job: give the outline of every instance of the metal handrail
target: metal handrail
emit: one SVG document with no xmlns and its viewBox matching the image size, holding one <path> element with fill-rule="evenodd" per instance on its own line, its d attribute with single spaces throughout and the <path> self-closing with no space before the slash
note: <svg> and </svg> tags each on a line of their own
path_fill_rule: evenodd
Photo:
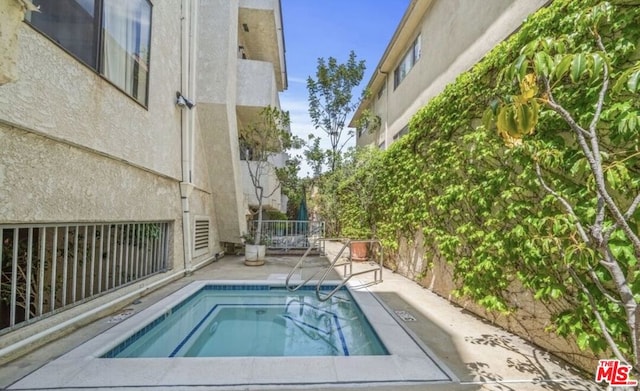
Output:
<svg viewBox="0 0 640 391">
<path fill-rule="evenodd" d="M 298 289 L 306 284 L 314 278 L 320 271 L 320 269 L 314 273 L 304 281 L 298 285 L 292 288 L 290 285 L 290 280 L 293 275 L 297 270 L 301 268 L 305 260 L 313 248 L 315 248 L 315 244 L 320 241 L 337 240 L 343 240 L 339 238 L 316 238 L 309 246 L 298 262 L 294 267 L 289 273 L 285 281 L 285 286 L 289 292 L 294 292 L 298 290 Z M 340 251 L 332 263 L 331 269 L 336 261 L 342 254 L 347 246 L 349 242 L 347 242 Z"/>
<path fill-rule="evenodd" d="M 368 239 L 366 240 L 348 240 L 344 247 L 336 258 L 318 281 L 316 287 L 316 296 L 319 301 L 323 302 L 329 299 L 343 287 L 347 284 L 352 277 L 364 274 L 374 271 L 374 282 L 368 284 L 364 284 L 361 286 L 368 286 L 382 282 L 383 258 L 383 248 L 381 242 L 376 239 Z M 345 275 L 340 283 L 332 290 L 324 296 L 321 293 L 321 288 L 322 284 L 330 272 L 334 267 L 342 252 L 346 247 L 351 245 L 353 243 L 377 243 L 380 249 L 380 259 L 378 267 L 354 273 L 352 271 L 352 257 L 350 253 L 348 265 L 350 269 L 348 275 L 346 272 L 346 263 L 345 266 Z M 380 278 L 378 281 L 378 270 L 380 273 Z"/>
<path fill-rule="evenodd" d="M 373 282 L 362 284 L 357 287 L 365 287 L 382 282 L 382 276 L 384 252 L 381 242 L 377 239 L 355 240 L 340 238 L 317 238 L 310 245 L 293 269 L 289 273 L 285 281 L 285 286 L 289 292 L 295 292 L 314 278 L 321 271 L 318 270 L 301 283 L 294 287 L 290 286 L 290 279 L 296 271 L 301 268 L 306 258 L 317 241 L 338 240 L 345 241 L 344 245 L 324 272 L 316 284 L 316 296 L 319 301 L 325 302 L 347 284 L 352 277 L 371 272 L 375 273 Z M 380 259 L 377 267 L 354 273 L 352 271 L 352 256 L 350 253 L 348 262 L 342 264 L 338 264 L 345 249 L 353 243 L 377 243 L 380 250 Z M 321 294 L 321 288 L 329 273 L 337 266 L 344 266 L 344 276 L 342 280 L 335 288 L 325 295 Z M 349 266 L 349 270 L 347 274 L 347 266 Z M 378 271 L 380 274 L 378 279 Z"/>
</svg>

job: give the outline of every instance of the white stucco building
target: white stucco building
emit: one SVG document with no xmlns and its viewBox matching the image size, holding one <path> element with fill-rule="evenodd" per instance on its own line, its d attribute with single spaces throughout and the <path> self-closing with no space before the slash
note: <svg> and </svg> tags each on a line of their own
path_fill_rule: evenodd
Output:
<svg viewBox="0 0 640 391">
<path fill-rule="evenodd" d="M 356 145 L 361 146 L 373 144 L 384 150 L 409 131 L 408 125 L 412 116 L 431 99 L 436 96 L 461 73 L 469 69 L 497 44 L 506 38 L 518 28 L 527 16 L 546 4 L 549 0 L 411 0 L 409 5 L 366 87 L 370 92 L 370 97 L 361 103 L 349 125 L 353 128 L 367 109 L 380 118 L 380 127 L 375 131 L 356 134 Z"/>
<path fill-rule="evenodd" d="M 0 287 L 4 304 L 0 305 L 0 356 L 10 357 L 26 336 L 39 335 L 44 342 L 48 331 L 65 320 L 88 316 L 101 305 L 141 294 L 222 256 L 225 242 L 238 243 L 245 231 L 249 199 L 243 176 L 245 167 L 239 156 L 238 130 L 266 106 L 279 106 L 278 93 L 287 87 L 280 0 L 80 0 L 56 2 L 33 0 L 41 12 L 24 12 L 24 0 L 3 0 L 0 4 L 0 180 L 0 231 L 3 277 Z M 15 276 L 23 270 L 34 278 L 24 281 Z"/>
</svg>

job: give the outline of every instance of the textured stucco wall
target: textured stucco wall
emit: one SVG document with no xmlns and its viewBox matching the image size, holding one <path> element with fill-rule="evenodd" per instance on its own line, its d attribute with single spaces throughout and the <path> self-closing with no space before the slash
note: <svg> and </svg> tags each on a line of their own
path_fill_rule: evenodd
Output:
<svg viewBox="0 0 640 391">
<path fill-rule="evenodd" d="M 239 243 L 242 233 L 246 232 L 245 210 L 246 211 L 240 180 L 242 174 L 240 166 L 235 110 L 235 106 L 224 104 L 212 104 L 200 102 L 198 117 L 206 150 L 206 154 L 209 164 L 209 172 L 211 188 L 215 206 L 220 241 Z"/>
<path fill-rule="evenodd" d="M 18 76 L 16 66 L 18 52 L 17 35 L 19 29 L 22 24 L 23 15 L 24 15 L 22 7 L 16 0 L 4 0 L 0 2 L 0 30 L 0 86 L 16 80 Z"/>
<path fill-rule="evenodd" d="M 240 165 L 238 137 L 238 122 L 236 112 L 237 86 L 238 4 L 237 0 L 209 0 L 205 2 L 200 2 L 198 28 L 199 51 L 197 56 L 198 84 L 197 96 L 198 104 L 198 120 L 209 163 L 209 174 L 211 191 L 214 196 L 218 228 L 221 241 L 239 243 L 241 235 L 247 230 L 245 217 L 246 207 L 242 191 L 242 173 Z"/>
<path fill-rule="evenodd" d="M 244 8 L 257 9 L 270 10 L 277 9 L 278 5 L 277 0 L 239 0 L 239 7 Z"/>
<path fill-rule="evenodd" d="M 238 45 L 237 29 L 238 13 L 238 7 L 237 0 L 208 0 L 200 3 L 198 25 L 198 33 L 199 49 L 197 55 L 198 83 L 198 101 L 210 103 L 226 103 L 230 98 L 235 104 L 235 95 L 237 71 L 236 69 Z"/>
<path fill-rule="evenodd" d="M 409 123 L 412 116 L 431 99 L 438 94 L 461 73 L 469 69 L 497 44 L 505 39 L 519 27 L 527 16 L 546 4 L 547 0 L 497 0 L 486 2 L 471 0 L 436 0 L 424 15 L 422 21 L 413 29 L 407 42 L 397 43 L 404 46 L 399 57 L 388 72 L 385 85 L 386 90 L 379 99 L 374 98 L 375 111 L 382 119 L 381 129 L 373 135 L 367 135 L 357 140 L 358 146 L 385 141 L 387 146 L 393 142 L 393 136 Z M 394 71 L 415 38 L 420 33 L 422 37 L 422 56 L 394 91 Z"/>
<path fill-rule="evenodd" d="M 180 220 L 182 216 L 178 183 L 181 176 L 181 146 L 180 109 L 174 105 L 175 93 L 180 81 L 180 0 L 172 0 L 155 4 L 153 11 L 149 98 L 148 108 L 143 107 L 26 23 L 21 23 L 18 35 L 19 55 L 17 59 L 18 81 L 0 87 L 0 202 L 0 223 L 169 220 L 175 223 L 173 254 L 181 258 L 176 264 L 182 264 L 182 234 Z"/>
<path fill-rule="evenodd" d="M 204 253 L 194 257 L 192 264 L 196 264 L 200 261 L 211 256 L 213 254 L 217 254 L 222 252 L 222 247 L 220 246 L 217 219 L 212 200 L 212 193 L 199 189 L 195 189 L 192 194 L 190 200 L 190 210 L 193 217 L 191 224 L 193 231 L 195 228 L 195 218 L 202 217 L 210 217 L 210 222 L 209 249 L 207 253 Z M 193 246 L 193 239 L 190 245 Z"/>
<path fill-rule="evenodd" d="M 175 94 L 180 85 L 180 1 L 176 0 L 155 3 L 153 10 L 152 33 L 148 108 L 144 108 L 92 70 L 71 56 L 26 23 L 22 23 L 18 35 L 19 53 L 17 67 L 19 78 L 17 82 L 4 85 L 0 89 L 0 119 L 17 126 L 90 148 L 100 152 L 175 178 L 180 178 L 180 113 L 174 104 Z"/>
<path fill-rule="evenodd" d="M 240 106 L 252 106 L 256 107 L 275 106 L 277 101 L 277 90 L 273 64 L 268 62 L 260 61 L 246 60 L 238 59 L 237 82 L 237 96 L 236 103 Z"/>
<path fill-rule="evenodd" d="M 134 221 L 171 221 L 175 230 L 170 251 L 174 265 L 182 265 L 182 236 L 180 224 L 181 208 L 178 182 L 94 153 L 88 150 L 62 143 L 22 130 L 0 124 L 0 219 L 4 223 Z"/>
<path fill-rule="evenodd" d="M 244 213 L 246 209 L 241 187 L 237 136 L 236 99 L 237 0 L 209 0 L 200 2 L 201 19 L 196 52 L 205 54 L 203 63 L 198 59 L 197 90 L 212 94 L 219 102 L 212 104 L 194 97 L 198 104 L 191 112 L 175 106 L 175 94 L 181 87 L 181 0 L 153 1 L 152 39 L 148 107 L 143 107 L 26 23 L 21 22 L 18 30 L 17 82 L 0 86 L 0 224 L 64 222 L 169 221 L 169 272 L 154 276 L 2 336 L 4 342 L 19 341 L 120 297 L 130 291 L 151 289 L 182 276 L 183 269 L 203 264 L 215 254 L 221 253 L 220 240 L 237 242 L 246 227 Z M 209 252 L 189 261 L 184 259 L 183 214 L 180 189 L 182 178 L 182 134 L 189 134 L 182 127 L 181 117 L 185 113 L 195 114 L 194 141 L 191 179 L 193 190 L 189 196 L 190 230 L 196 217 L 211 217 Z M 92 317 L 105 315 L 114 309 L 105 305 L 105 311 Z M 42 337 L 42 343 L 60 335 Z"/>
</svg>

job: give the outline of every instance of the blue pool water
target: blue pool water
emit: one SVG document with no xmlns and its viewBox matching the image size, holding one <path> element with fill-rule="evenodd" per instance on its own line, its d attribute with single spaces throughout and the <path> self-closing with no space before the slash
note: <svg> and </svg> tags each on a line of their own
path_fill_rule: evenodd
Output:
<svg viewBox="0 0 640 391">
<path fill-rule="evenodd" d="M 289 292 L 283 287 L 273 287 L 266 285 L 207 285 L 142 328 L 102 356 L 104 358 L 158 357 L 307 356 L 386 355 L 388 352 L 347 290 L 342 289 L 326 302 L 316 300 L 315 286 L 304 287 L 295 292 Z M 327 286 L 322 288 L 330 291 L 333 287 Z"/>
</svg>

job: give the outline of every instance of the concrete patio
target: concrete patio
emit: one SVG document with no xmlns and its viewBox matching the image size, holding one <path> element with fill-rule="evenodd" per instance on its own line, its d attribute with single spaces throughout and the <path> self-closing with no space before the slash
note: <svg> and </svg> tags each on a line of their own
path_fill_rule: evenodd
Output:
<svg viewBox="0 0 640 391">
<path fill-rule="evenodd" d="M 329 385 L 323 384 L 282 387 L 277 385 L 261 386 L 241 386 L 221 388 L 209 387 L 171 387 L 172 390 L 237 389 L 247 390 L 260 389 L 292 390 L 297 389 L 332 390 L 367 388 L 378 390 L 506 390 L 600 390 L 605 388 L 594 383 L 590 374 L 581 373 L 559 359 L 527 343 L 520 338 L 495 327 L 403 277 L 385 269 L 382 283 L 369 287 L 397 319 L 404 326 L 416 337 L 450 370 L 457 380 L 451 383 L 390 385 L 382 383 L 368 384 L 359 383 Z M 192 275 L 159 289 L 127 307 L 127 315 L 141 311 L 188 284 L 198 280 L 266 280 L 283 279 L 297 261 L 298 257 L 270 256 L 263 267 L 246 267 L 241 256 L 226 256 L 220 260 L 197 271 Z M 124 312 L 120 310 L 109 317 L 101 319 L 0 368 L 0 387 L 11 389 L 11 385 L 43 366 L 117 324 L 118 315 Z M 322 256 L 308 259 L 301 271 L 303 279 L 325 268 L 328 260 Z M 143 385 L 124 389 L 140 390 L 147 389 L 159 390 L 164 388 Z M 336 242 L 327 247 L 328 256 L 335 254 L 339 248 Z M 364 263 L 354 264 L 354 271 L 369 266 Z M 338 274 L 331 274 L 332 279 L 338 278 Z"/>
</svg>

